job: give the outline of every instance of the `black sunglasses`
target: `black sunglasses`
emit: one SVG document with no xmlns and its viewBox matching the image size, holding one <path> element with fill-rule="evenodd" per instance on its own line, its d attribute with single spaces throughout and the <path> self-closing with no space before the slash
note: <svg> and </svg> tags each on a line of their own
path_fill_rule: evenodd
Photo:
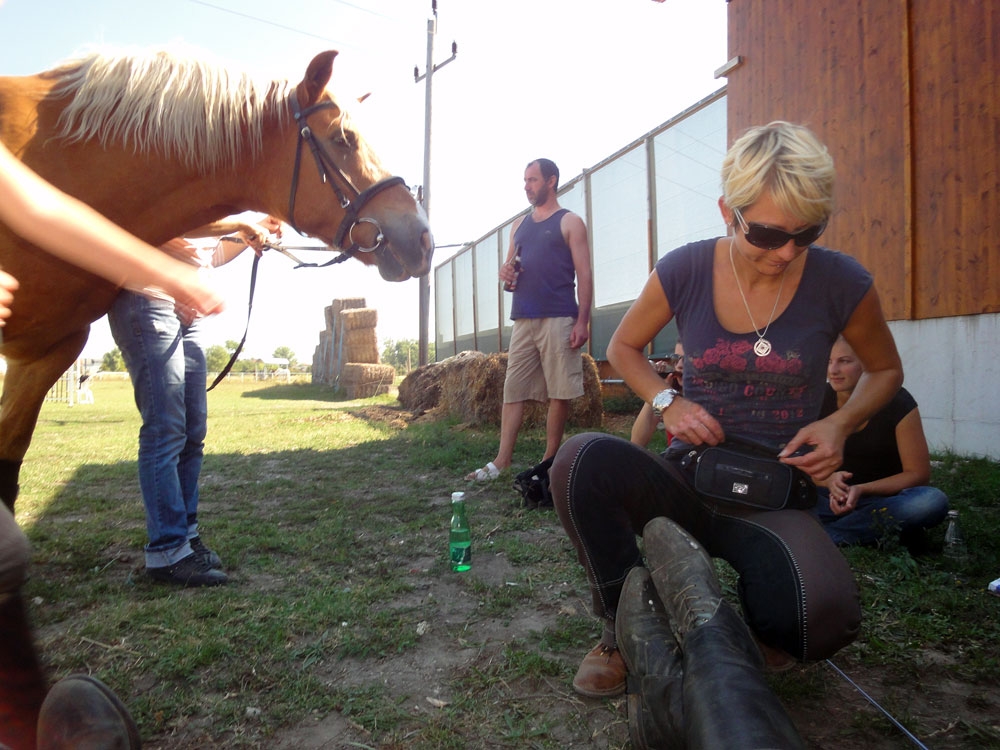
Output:
<svg viewBox="0 0 1000 750">
<path fill-rule="evenodd" d="M 739 221 L 747 241 L 756 247 L 766 250 L 774 250 L 784 246 L 790 241 L 794 241 L 795 245 L 799 247 L 807 247 L 817 240 L 826 229 L 826 222 L 807 227 L 796 233 L 789 233 L 782 230 L 754 223 L 747 223 L 738 208 L 733 210 Z"/>
</svg>

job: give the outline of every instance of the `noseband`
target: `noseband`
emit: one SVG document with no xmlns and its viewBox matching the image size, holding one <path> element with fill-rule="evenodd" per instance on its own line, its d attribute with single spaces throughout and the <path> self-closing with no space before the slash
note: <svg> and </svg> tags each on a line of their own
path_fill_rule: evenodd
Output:
<svg viewBox="0 0 1000 750">
<path fill-rule="evenodd" d="M 350 179 L 336 164 L 333 158 L 316 138 L 305 120 L 313 112 L 337 106 L 330 100 L 321 101 L 302 110 L 299 105 L 296 92 L 292 91 L 290 99 L 293 115 L 299 129 L 288 210 L 289 224 L 300 234 L 306 234 L 299 230 L 294 221 L 295 202 L 298 185 L 303 143 L 308 142 L 322 181 L 330 185 L 345 213 L 334 238 L 334 245 L 348 255 L 358 252 L 370 253 L 381 247 L 385 239 L 381 227 L 375 219 L 359 215 L 367 203 L 382 191 L 397 185 L 406 185 L 401 177 L 395 176 L 380 180 L 360 192 L 353 184 Z M 372 224 L 375 230 L 375 243 L 371 246 L 362 246 L 353 237 L 354 228 L 360 224 Z M 331 173 L 337 177 L 351 195 L 346 195 L 336 180 L 331 178 Z M 345 239 L 349 241 L 349 246 L 345 246 Z"/>
</svg>

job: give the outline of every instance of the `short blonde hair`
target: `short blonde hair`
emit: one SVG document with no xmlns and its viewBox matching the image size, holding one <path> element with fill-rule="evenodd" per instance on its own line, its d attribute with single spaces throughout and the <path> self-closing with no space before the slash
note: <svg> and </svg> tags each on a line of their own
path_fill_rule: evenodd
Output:
<svg viewBox="0 0 1000 750">
<path fill-rule="evenodd" d="M 731 147 L 723 160 L 722 171 L 723 197 L 728 208 L 743 210 L 754 204 L 765 191 L 770 193 L 780 209 L 808 224 L 817 224 L 828 220 L 833 210 L 833 194 L 835 175 L 833 160 L 826 148 L 807 127 L 775 120 L 767 125 L 750 128 Z"/>
</svg>

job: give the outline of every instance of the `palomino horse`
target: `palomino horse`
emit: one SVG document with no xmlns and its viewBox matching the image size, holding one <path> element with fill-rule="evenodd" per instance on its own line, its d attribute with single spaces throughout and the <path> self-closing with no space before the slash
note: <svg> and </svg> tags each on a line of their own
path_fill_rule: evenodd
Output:
<svg viewBox="0 0 1000 750">
<path fill-rule="evenodd" d="M 273 81 L 262 84 L 201 62 L 160 51 L 127 56 L 93 54 L 36 76 L 0 78 L 0 139 L 28 166 L 62 190 L 82 200 L 155 247 L 206 223 L 249 209 L 270 214 L 337 249 L 354 253 L 392 282 L 427 274 L 434 248 L 426 218 L 401 179 L 387 173 L 326 88 L 337 52 L 324 52 L 313 58 L 301 82 Z M 80 354 L 92 322 L 108 311 L 118 289 L 57 259 L 16 236 L 0 222 L 0 266 L 20 280 L 13 313 L 3 331 L 2 353 L 9 361 L 0 408 L 0 498 L 13 508 L 20 469 L 47 390 Z"/>
</svg>

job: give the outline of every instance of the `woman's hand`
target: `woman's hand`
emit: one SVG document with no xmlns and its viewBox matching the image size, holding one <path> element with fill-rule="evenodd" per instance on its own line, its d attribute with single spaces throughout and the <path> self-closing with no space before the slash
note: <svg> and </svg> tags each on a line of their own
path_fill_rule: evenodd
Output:
<svg viewBox="0 0 1000 750">
<path fill-rule="evenodd" d="M 686 443 L 693 445 L 717 445 L 725 440 L 725 433 L 719 422 L 700 405 L 678 395 L 662 413 L 662 419 L 666 429 L 670 434 Z"/>
<path fill-rule="evenodd" d="M 854 475 L 850 472 L 842 471 L 836 471 L 825 481 L 829 492 L 830 505 L 831 511 L 837 515 L 841 515 L 854 509 L 860 496 L 858 488 L 849 484 L 848 480 Z"/>
<path fill-rule="evenodd" d="M 843 447 L 846 437 L 844 429 L 837 423 L 827 418 L 810 424 L 799 430 L 778 455 L 782 462 L 796 467 L 806 473 L 816 482 L 824 481 L 843 464 Z"/>
<path fill-rule="evenodd" d="M 15 278 L 4 271 L 0 271 L 0 327 L 6 323 L 5 319 L 11 315 L 10 305 L 14 302 L 14 292 L 18 289 L 19 284 Z"/>
</svg>

